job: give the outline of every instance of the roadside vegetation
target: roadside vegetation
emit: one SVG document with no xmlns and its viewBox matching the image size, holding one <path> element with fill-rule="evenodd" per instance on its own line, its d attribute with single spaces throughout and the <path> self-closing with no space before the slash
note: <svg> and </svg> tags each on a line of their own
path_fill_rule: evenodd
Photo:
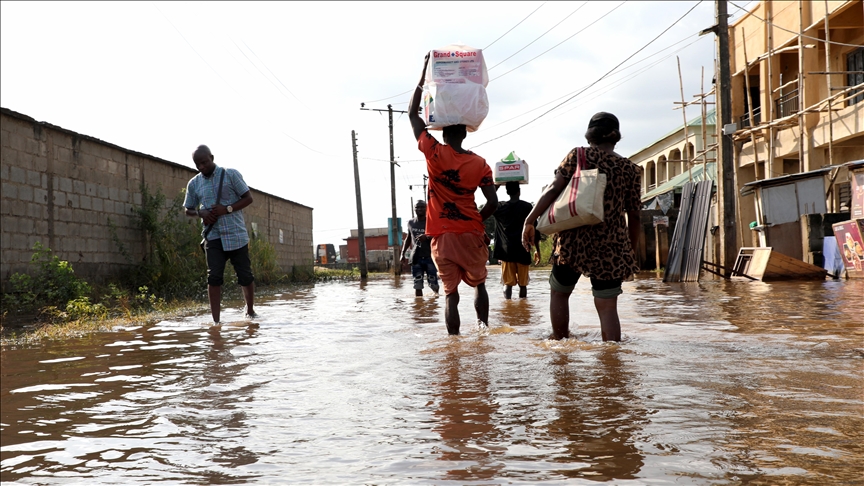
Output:
<svg viewBox="0 0 864 486">
<path fill-rule="evenodd" d="M 34 244 L 29 272 L 12 274 L 6 293 L 0 299 L 0 335 L 3 343 L 58 338 L 112 328 L 116 325 L 160 319 L 173 315 L 186 315 L 207 311 L 205 256 L 199 245 L 201 238 L 201 222 L 182 216 L 183 191 L 169 201 L 161 191 L 153 192 L 143 183 L 140 188 L 143 200 L 133 213 L 134 226 L 145 245 L 145 256 L 134 258 L 119 235 L 119 228 L 109 220 L 113 238 L 119 252 L 127 262 L 127 270 L 113 282 L 103 285 L 94 285 L 77 276 L 71 263 L 61 259 L 50 249 L 39 243 Z M 253 234 L 250 243 L 250 256 L 256 280 L 256 294 L 263 295 L 284 291 L 286 287 L 317 281 L 359 278 L 359 271 L 314 269 L 292 268 L 286 271 L 279 267 L 274 246 Z M 224 299 L 241 299 L 241 292 L 237 286 L 225 285 Z"/>
</svg>

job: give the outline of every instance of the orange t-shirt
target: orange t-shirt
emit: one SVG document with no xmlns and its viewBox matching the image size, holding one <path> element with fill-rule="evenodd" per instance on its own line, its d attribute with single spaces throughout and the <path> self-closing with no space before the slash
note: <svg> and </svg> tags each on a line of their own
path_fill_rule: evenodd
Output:
<svg viewBox="0 0 864 486">
<path fill-rule="evenodd" d="M 426 157 L 429 176 L 429 196 L 427 215 L 426 234 L 432 236 L 449 233 L 484 232 L 485 228 L 473 196 L 478 187 L 493 185 L 492 170 L 483 158 L 471 152 L 459 153 L 448 145 L 439 143 L 427 130 L 418 139 L 418 147 Z"/>
</svg>

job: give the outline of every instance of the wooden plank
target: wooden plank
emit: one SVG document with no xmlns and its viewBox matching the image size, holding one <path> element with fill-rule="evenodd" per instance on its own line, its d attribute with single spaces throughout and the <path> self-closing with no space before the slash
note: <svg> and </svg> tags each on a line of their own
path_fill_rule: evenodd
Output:
<svg viewBox="0 0 864 486">
<path fill-rule="evenodd" d="M 774 250 L 770 247 L 742 249 L 739 253 L 739 258 L 745 251 L 752 252 L 750 263 L 746 271 L 746 275 L 765 281 L 776 280 L 805 279 L 823 279 L 828 275 L 826 270 L 794 258 Z"/>
</svg>

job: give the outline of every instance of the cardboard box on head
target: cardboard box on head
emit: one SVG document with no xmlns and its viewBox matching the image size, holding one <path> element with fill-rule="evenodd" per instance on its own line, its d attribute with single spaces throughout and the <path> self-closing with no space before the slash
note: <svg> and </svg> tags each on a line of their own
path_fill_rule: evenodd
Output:
<svg viewBox="0 0 864 486">
<path fill-rule="evenodd" d="M 493 170 L 493 180 L 496 185 L 505 184 L 511 181 L 517 181 L 521 184 L 527 184 L 529 180 L 528 164 L 517 156 L 515 152 L 511 152 L 508 156 L 495 163 Z"/>
</svg>

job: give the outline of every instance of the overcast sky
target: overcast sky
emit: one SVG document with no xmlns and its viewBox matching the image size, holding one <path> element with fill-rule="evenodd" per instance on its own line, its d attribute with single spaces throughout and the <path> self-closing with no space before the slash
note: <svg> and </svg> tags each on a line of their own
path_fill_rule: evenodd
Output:
<svg viewBox="0 0 864 486">
<path fill-rule="evenodd" d="M 623 137 L 616 151 L 627 156 L 683 123 L 681 112 L 671 109 L 680 98 L 676 54 L 680 59 L 687 99 L 700 92 L 701 69 L 705 67 L 705 88 L 710 90 L 714 59 L 714 35 L 698 36 L 699 31 L 714 24 L 714 2 L 706 1 L 611 76 L 525 127 L 520 128 L 597 80 L 642 47 L 698 2 L 625 2 L 308 2 L 0 2 L 0 105 L 42 121 L 194 168 L 190 154 L 198 144 L 209 144 L 219 165 L 240 170 L 249 186 L 314 208 L 314 243 L 342 244 L 350 229 L 357 227 L 350 130 L 358 131 L 364 226 L 384 228 L 391 213 L 387 114 L 360 110 L 361 101 L 369 108 L 404 110 L 420 75 L 424 54 L 455 42 L 483 49 L 491 80 L 487 89 L 491 109 L 483 125 L 464 143 L 492 164 L 513 150 L 530 164 L 531 184 L 523 187 L 523 199 L 534 202 L 559 162 L 573 146 L 586 144 L 583 135 L 591 114 L 606 110 L 619 116 Z M 424 167 L 406 115 L 394 115 L 397 211 L 403 222 L 410 218 L 411 198 L 421 198 Z M 698 115 L 695 106 L 687 118 Z"/>
</svg>

